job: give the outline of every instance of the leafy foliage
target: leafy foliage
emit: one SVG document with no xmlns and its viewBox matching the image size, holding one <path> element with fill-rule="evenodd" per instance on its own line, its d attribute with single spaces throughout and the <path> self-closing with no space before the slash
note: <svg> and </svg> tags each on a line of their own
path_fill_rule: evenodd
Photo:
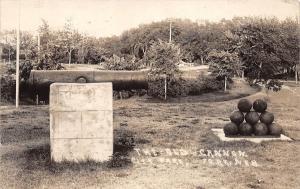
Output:
<svg viewBox="0 0 300 189">
<path fill-rule="evenodd" d="M 114 56 L 110 58 L 105 61 L 103 65 L 105 69 L 112 70 L 136 70 L 142 67 L 142 63 L 141 59 L 139 62 L 135 57 L 135 56 L 128 55 L 124 57 L 120 57 L 116 55 L 112 55 Z"/>
<path fill-rule="evenodd" d="M 74 29 L 71 20 L 68 20 L 65 25 L 64 28 L 64 30 L 60 32 L 60 35 L 57 35 L 60 37 L 58 41 L 57 41 L 61 48 L 63 52 L 68 55 L 68 63 L 71 64 L 72 60 L 72 56 L 74 52 L 75 51 L 79 49 L 82 36 Z"/>
<path fill-rule="evenodd" d="M 161 41 L 153 45 L 152 45 L 147 55 L 146 59 L 148 63 L 151 67 L 148 76 L 148 94 L 152 96 L 160 98 L 164 98 L 165 92 L 165 79 L 166 77 L 167 89 L 167 95 L 172 97 L 179 96 L 187 94 L 187 89 L 184 81 L 181 77 L 181 73 L 179 70 L 178 65 L 181 59 L 180 48 L 174 44 Z"/>
<path fill-rule="evenodd" d="M 25 80 L 25 81 L 29 79 L 30 73 L 33 67 L 32 63 L 28 60 L 24 61 L 21 61 L 20 64 L 20 78 L 21 80 Z M 9 68 L 8 68 L 7 72 L 10 76 L 11 75 L 16 73 L 16 62 L 13 62 Z"/>
<path fill-rule="evenodd" d="M 205 64 L 210 63 L 211 69 L 215 75 L 221 78 L 230 77 L 234 74 L 240 75 L 240 73 L 233 73 L 241 69 L 245 71 L 245 75 L 251 83 L 259 82 L 266 84 L 269 79 L 275 80 L 271 84 L 276 83 L 280 85 L 276 80 L 284 78 L 295 73 L 297 62 L 299 65 L 300 49 L 299 37 L 300 35 L 299 28 L 296 20 L 288 19 L 281 21 L 274 18 L 263 18 L 237 17 L 229 20 L 224 19 L 219 22 L 212 22 L 198 23 L 188 20 L 172 19 L 172 42 L 180 48 L 180 57 L 178 61 L 191 62 Z M 154 61 L 149 61 L 153 55 L 153 47 L 160 43 L 159 38 L 163 41 L 168 41 L 169 35 L 169 21 L 165 20 L 142 25 L 124 32 L 119 36 L 99 38 L 83 35 L 77 32 L 69 20 L 62 31 L 52 30 L 44 19 L 39 31 L 40 37 L 40 50 L 38 54 L 37 44 L 37 37 L 27 32 L 21 32 L 21 59 L 29 60 L 33 66 L 37 65 L 37 69 L 64 69 L 60 64 L 66 62 L 96 64 L 103 63 L 107 69 L 122 70 L 133 70 L 145 67 L 151 67 Z M 9 60 L 15 60 L 16 56 L 15 44 L 16 40 L 16 36 L 14 31 L 6 31 L 1 33 L 4 37 L 0 44 L 3 50 L 2 58 Z M 163 65 L 153 65 L 166 70 Z M 166 62 L 166 60 L 158 60 L 158 62 Z M 238 57 L 239 61 L 235 61 Z"/>
<path fill-rule="evenodd" d="M 189 95 L 199 95 L 205 93 L 217 91 L 223 89 L 224 83 L 224 81 L 223 80 L 219 80 L 215 77 L 213 76 L 210 76 L 206 77 L 200 77 L 196 80 L 194 81 L 190 81 L 188 85 L 188 91 Z"/>
<path fill-rule="evenodd" d="M 276 78 L 276 75 L 283 73 L 283 71 L 292 68 L 299 60 L 299 41 L 296 36 L 299 32 L 294 21 L 290 20 L 285 20 L 284 22 L 280 22 L 276 19 L 251 19 L 249 18 L 241 25 L 235 29 L 234 33 L 237 37 L 236 50 L 238 53 L 246 68 L 245 71 L 248 78 L 252 81 L 266 83 L 270 79 Z"/>
<path fill-rule="evenodd" d="M 48 24 L 45 20 L 41 20 L 43 21 L 43 25 L 41 25 L 39 29 L 40 37 L 40 49 L 38 59 L 37 69 L 44 70 L 50 70 L 63 69 L 63 68 L 58 61 L 62 56 L 60 47 L 56 37 L 57 33 L 51 31 Z"/>
<path fill-rule="evenodd" d="M 242 64 L 241 64 L 238 56 L 237 53 L 233 52 L 231 53 L 227 51 L 221 51 L 219 52 L 215 50 L 214 50 L 210 52 L 208 56 L 208 60 L 210 61 L 210 71 L 211 69 L 213 76 L 214 74 L 218 80 L 223 79 L 224 81 L 224 88 L 225 92 L 227 88 L 227 80 L 232 78 L 235 74 L 239 74 L 242 69 Z"/>
<path fill-rule="evenodd" d="M 90 64 L 98 64 L 105 61 L 109 55 L 109 54 L 108 50 L 102 47 L 99 41 L 94 37 L 90 37 L 86 36 L 82 38 L 81 45 L 78 52 L 78 57 L 76 57 L 78 62 Z"/>
<path fill-rule="evenodd" d="M 225 79 L 223 78 L 225 77 L 230 78 L 234 76 L 234 74 L 238 74 L 241 72 L 238 72 L 242 69 L 242 65 L 239 60 L 237 53 L 231 53 L 227 51 L 221 51 L 219 52 L 215 50 L 213 50 L 208 54 L 208 58 L 210 67 L 210 69 L 214 75 L 215 75 L 219 78 Z"/>
<path fill-rule="evenodd" d="M 0 78 L 0 83 L 1 101 L 7 100 L 5 101 L 10 101 L 14 99 L 15 97 L 16 82 L 14 77 L 11 75 L 2 75 Z"/>
</svg>

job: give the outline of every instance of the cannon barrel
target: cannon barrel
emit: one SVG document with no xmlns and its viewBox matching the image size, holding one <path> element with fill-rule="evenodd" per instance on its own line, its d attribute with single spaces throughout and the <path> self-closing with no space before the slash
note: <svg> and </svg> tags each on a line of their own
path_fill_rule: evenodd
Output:
<svg viewBox="0 0 300 189">
<path fill-rule="evenodd" d="M 36 87 L 50 83 L 60 82 L 63 83 L 75 83 L 79 82 L 88 83 L 109 82 L 113 82 L 114 90 L 137 89 L 147 89 L 148 85 L 147 84 L 147 71 L 118 71 L 102 70 L 90 71 L 68 70 L 32 70 L 28 81 L 30 85 L 36 86 Z"/>
<path fill-rule="evenodd" d="M 120 90 L 143 89 L 148 89 L 147 76 L 149 70 L 132 71 L 128 71 L 98 70 L 89 70 L 85 71 L 79 70 L 32 70 L 29 78 L 27 82 L 28 89 L 32 97 L 39 95 L 39 98 L 42 99 L 48 100 L 50 87 L 51 84 L 56 82 L 65 83 L 88 83 L 113 82 L 113 90 Z M 207 75 L 208 73 L 206 68 L 195 70 L 183 70 L 182 78 L 189 79 L 195 79 L 202 75 Z"/>
</svg>

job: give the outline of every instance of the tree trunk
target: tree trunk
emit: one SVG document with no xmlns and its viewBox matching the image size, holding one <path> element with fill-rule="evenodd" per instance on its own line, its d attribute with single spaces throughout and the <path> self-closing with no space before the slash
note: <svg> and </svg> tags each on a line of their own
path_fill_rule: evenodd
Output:
<svg viewBox="0 0 300 189">
<path fill-rule="evenodd" d="M 260 69 L 258 74 L 258 78 L 260 81 L 261 70 L 262 66 L 262 62 L 261 62 L 259 67 Z"/>
<path fill-rule="evenodd" d="M 202 55 L 201 57 L 201 65 L 205 64 L 204 63 L 204 59 Z"/>
<path fill-rule="evenodd" d="M 143 53 L 143 57 L 141 58 L 144 58 L 146 53 L 145 52 L 145 48 L 143 47 L 142 49 Z"/>
<path fill-rule="evenodd" d="M 10 52 L 10 47 L 9 50 L 9 65 L 10 63 L 10 55 L 11 57 Z"/>
<path fill-rule="evenodd" d="M 71 56 L 72 50 L 70 50 L 69 53 L 69 67 L 71 63 Z"/>
<path fill-rule="evenodd" d="M 84 47 L 82 47 L 82 61 L 81 59 L 82 63 L 83 65 L 84 63 L 85 54 L 84 51 Z"/>
<path fill-rule="evenodd" d="M 164 78 L 164 82 L 165 86 L 164 85 L 165 89 L 165 101 L 167 98 L 167 75 L 165 74 Z"/>
<path fill-rule="evenodd" d="M 225 76 L 224 82 L 225 80 L 224 85 L 224 90 L 226 93 L 227 89 L 227 76 Z"/>
<path fill-rule="evenodd" d="M 295 81 L 297 85 L 298 83 L 298 72 L 299 71 L 295 70 Z"/>
<path fill-rule="evenodd" d="M 244 81 L 244 70 L 242 70 L 242 78 Z"/>
</svg>

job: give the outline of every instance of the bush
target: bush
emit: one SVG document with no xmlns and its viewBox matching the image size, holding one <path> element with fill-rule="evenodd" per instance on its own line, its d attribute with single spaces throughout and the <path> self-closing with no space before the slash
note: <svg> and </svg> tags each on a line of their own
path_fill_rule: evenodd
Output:
<svg viewBox="0 0 300 189">
<path fill-rule="evenodd" d="M 15 98 L 16 84 L 16 79 L 15 81 L 16 75 L 16 62 L 12 62 L 7 69 L 5 74 L 1 76 L 0 88 L 1 92 L 1 100 L 9 102 L 14 100 Z M 28 80 L 33 66 L 29 60 L 25 60 L 25 61 L 20 62 L 20 68 L 19 66 L 20 76 L 20 84 L 19 88 L 20 92 L 20 98 L 23 97 L 27 97 L 25 96 L 29 94 L 28 86 L 26 82 Z"/>
<path fill-rule="evenodd" d="M 147 92 L 145 89 L 133 89 L 129 90 L 124 90 L 118 91 L 114 90 L 113 93 L 113 98 L 116 99 L 127 99 L 133 96 L 143 96 L 148 93 Z"/>
<path fill-rule="evenodd" d="M 185 96 L 188 94 L 189 90 L 189 88 L 186 81 L 184 79 L 180 78 L 171 78 L 167 79 L 167 96 L 170 97 Z M 158 79 L 149 81 L 148 86 L 148 95 L 155 97 L 162 98 L 164 98 L 165 92 L 165 83 L 163 77 L 162 79 Z"/>
<path fill-rule="evenodd" d="M 209 92 L 217 91 L 223 89 L 224 85 L 224 81 L 223 80 L 219 80 L 215 77 L 211 76 L 207 77 L 201 77 L 197 79 L 199 80 L 191 81 L 189 83 L 189 87 L 188 85 L 189 90 L 188 94 L 191 95 L 198 95 Z"/>
<path fill-rule="evenodd" d="M 30 73 L 33 67 L 30 61 L 28 60 L 27 60 L 23 62 L 20 62 L 20 66 L 19 68 L 20 74 L 20 78 L 21 80 L 25 80 L 25 81 L 29 79 Z M 7 73 L 10 74 L 16 74 L 16 62 L 13 62 L 9 68 L 8 67 Z"/>
<path fill-rule="evenodd" d="M 66 69 L 59 63 L 58 63 L 50 62 L 52 63 L 44 61 L 42 62 L 41 62 L 37 65 L 37 69 L 40 70 L 61 70 Z"/>
<path fill-rule="evenodd" d="M 0 85 L 1 99 L 0 101 L 11 101 L 15 99 L 15 95 L 16 83 L 15 78 L 11 75 L 2 75 L 0 79 Z"/>
<path fill-rule="evenodd" d="M 106 60 L 103 64 L 104 68 L 110 70 L 137 70 L 141 68 L 142 68 L 142 60 L 139 60 L 134 57 L 136 56 L 133 56 L 129 55 L 124 57 L 120 57 L 116 55 L 112 55 L 114 56 Z"/>
<path fill-rule="evenodd" d="M 56 49 L 52 47 L 50 48 L 53 48 L 51 52 L 47 51 L 49 50 L 43 49 L 41 50 L 41 54 L 40 59 L 37 65 L 37 70 L 61 70 L 65 68 L 57 61 L 61 58 L 58 54 Z"/>
</svg>

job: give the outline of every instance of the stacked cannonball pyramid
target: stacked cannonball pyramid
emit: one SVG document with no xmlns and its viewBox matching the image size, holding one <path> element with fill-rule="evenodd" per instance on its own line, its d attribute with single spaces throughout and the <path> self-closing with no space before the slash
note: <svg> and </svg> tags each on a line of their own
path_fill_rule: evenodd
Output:
<svg viewBox="0 0 300 189">
<path fill-rule="evenodd" d="M 282 133 L 282 129 L 277 123 L 273 123 L 274 119 L 274 114 L 267 111 L 267 102 L 261 99 L 254 100 L 253 104 L 247 99 L 241 99 L 238 103 L 237 108 L 238 106 L 239 111 L 234 111 L 230 116 L 231 122 L 225 125 L 223 129 L 224 129 L 225 136 L 237 136 L 235 135 L 249 136 L 253 135 L 258 136 L 263 136 L 267 135 L 278 136 Z M 252 109 L 253 106 L 253 111 Z"/>
</svg>

